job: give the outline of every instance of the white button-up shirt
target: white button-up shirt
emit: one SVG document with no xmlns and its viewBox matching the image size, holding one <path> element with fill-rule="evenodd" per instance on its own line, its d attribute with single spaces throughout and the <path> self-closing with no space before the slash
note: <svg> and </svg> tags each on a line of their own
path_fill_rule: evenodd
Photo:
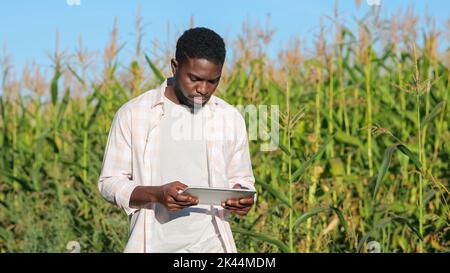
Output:
<svg viewBox="0 0 450 273">
<path fill-rule="evenodd" d="M 155 186 L 162 185 L 160 169 L 160 122 L 164 112 L 164 94 L 167 84 L 167 79 L 159 88 L 148 91 L 124 104 L 116 113 L 110 130 L 103 160 L 102 169 L 98 185 L 101 195 L 108 201 L 120 207 L 128 214 L 131 220 L 129 238 L 124 252 L 149 252 L 153 240 L 151 231 L 155 221 L 155 203 L 150 203 L 144 208 L 131 208 L 129 204 L 131 194 L 137 186 Z M 213 187 L 219 187 L 232 188 L 235 184 L 239 184 L 250 189 L 255 189 L 245 122 L 240 113 L 233 107 L 216 96 L 212 96 L 206 105 L 206 132 L 209 184 Z M 214 217 L 220 234 L 224 242 L 226 252 L 237 252 L 229 222 L 229 211 L 219 206 L 212 206 Z"/>
</svg>

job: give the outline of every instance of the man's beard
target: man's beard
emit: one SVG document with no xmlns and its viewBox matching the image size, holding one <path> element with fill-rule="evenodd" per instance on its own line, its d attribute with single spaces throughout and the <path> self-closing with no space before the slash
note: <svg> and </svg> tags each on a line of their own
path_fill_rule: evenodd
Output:
<svg viewBox="0 0 450 273">
<path fill-rule="evenodd" d="M 179 85 L 175 79 L 173 87 L 175 95 L 180 103 L 181 104 L 189 107 L 192 111 L 195 109 L 199 109 L 204 106 L 207 102 L 207 100 L 201 104 L 195 104 L 189 100 L 186 94 L 179 86 Z"/>
<path fill-rule="evenodd" d="M 188 100 L 187 95 L 186 97 L 185 92 L 183 92 L 176 82 L 175 82 L 173 87 L 175 95 L 180 103 L 180 104 L 188 106 L 190 108 L 194 108 L 194 104 Z"/>
</svg>

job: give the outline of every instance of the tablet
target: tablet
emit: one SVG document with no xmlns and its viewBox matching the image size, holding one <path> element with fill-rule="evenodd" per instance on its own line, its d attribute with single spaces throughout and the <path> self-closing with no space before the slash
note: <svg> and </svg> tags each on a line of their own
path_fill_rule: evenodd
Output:
<svg viewBox="0 0 450 273">
<path fill-rule="evenodd" d="M 245 197 L 253 196 L 256 192 L 255 190 L 245 189 L 220 188 L 201 187 L 189 187 L 180 193 L 185 193 L 198 198 L 199 200 L 199 204 L 221 205 L 222 202 L 231 199 L 239 199 Z"/>
</svg>

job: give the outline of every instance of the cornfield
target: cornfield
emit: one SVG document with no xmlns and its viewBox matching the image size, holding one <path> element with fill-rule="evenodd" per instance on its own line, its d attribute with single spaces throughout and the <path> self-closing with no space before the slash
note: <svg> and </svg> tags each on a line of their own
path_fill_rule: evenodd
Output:
<svg viewBox="0 0 450 273">
<path fill-rule="evenodd" d="M 246 218 L 230 217 L 238 250 L 242 252 L 372 252 L 374 243 L 380 252 L 450 252 L 449 202 L 450 152 L 449 114 L 450 72 L 450 32 L 447 37 L 434 26 L 420 32 L 418 24 L 419 17 L 408 11 L 394 18 L 382 19 L 375 8 L 367 17 L 357 21 L 357 29 L 351 29 L 342 23 L 337 13 L 332 22 L 323 23 L 312 45 L 305 45 L 298 39 L 292 39 L 275 60 L 267 56 L 267 49 L 275 32 L 268 26 L 244 24 L 240 35 L 234 40 L 226 41 L 233 54 L 228 57 L 217 95 L 233 105 L 279 105 L 279 149 L 269 152 L 260 151 L 261 140 L 250 142 L 252 162 L 258 193 L 257 202 Z M 170 74 L 169 60 L 174 54 L 174 43 L 154 41 L 152 57 L 142 49 L 142 19 L 138 16 L 136 24 L 135 54 L 130 62 L 118 61 L 122 46 L 118 41 L 118 30 L 115 23 L 111 35 L 111 43 L 104 49 L 101 69 L 94 68 L 99 56 L 85 49 L 81 40 L 76 52 L 68 53 L 59 49 L 57 36 L 55 52 L 49 56 L 53 64 L 50 78 L 37 66 L 27 66 L 20 77 L 11 74 L 11 64 L 7 55 L 3 53 L 0 111 L 0 252 L 67 252 L 66 246 L 69 241 L 78 241 L 82 252 L 121 252 L 127 240 L 128 220 L 125 214 L 102 199 L 97 188 L 97 184 L 107 137 L 114 114 L 123 103 L 156 86 Z"/>
</svg>

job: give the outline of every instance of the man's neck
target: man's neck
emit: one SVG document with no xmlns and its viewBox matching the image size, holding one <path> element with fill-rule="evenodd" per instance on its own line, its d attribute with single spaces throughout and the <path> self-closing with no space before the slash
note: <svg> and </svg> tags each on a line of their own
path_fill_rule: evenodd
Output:
<svg viewBox="0 0 450 273">
<path fill-rule="evenodd" d="M 171 101 L 174 103 L 179 105 L 180 103 L 178 99 L 175 94 L 173 86 L 169 85 L 167 85 L 165 89 L 164 95 Z"/>
</svg>

